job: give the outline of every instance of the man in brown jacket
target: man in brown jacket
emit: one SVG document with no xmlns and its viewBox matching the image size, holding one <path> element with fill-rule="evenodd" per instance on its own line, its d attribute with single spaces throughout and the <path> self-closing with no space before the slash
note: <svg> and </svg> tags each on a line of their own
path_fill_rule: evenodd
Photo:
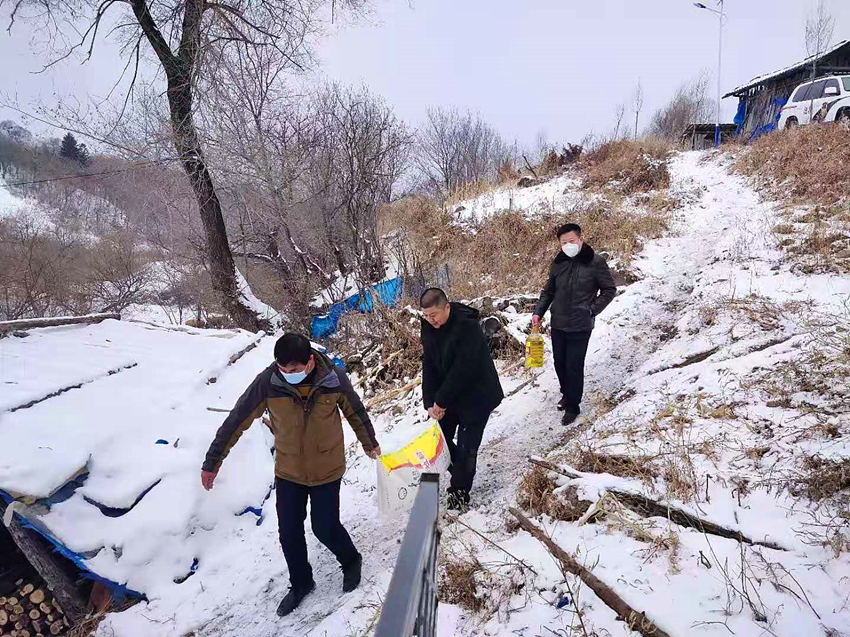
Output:
<svg viewBox="0 0 850 637">
<path fill-rule="evenodd" d="M 362 559 L 339 518 L 341 479 L 345 471 L 345 450 L 340 411 L 344 414 L 367 455 L 374 459 L 381 454 L 369 416 L 346 375 L 324 355 L 312 349 L 309 340 L 299 334 L 286 334 L 277 341 L 274 351 L 275 362 L 259 374 L 239 400 L 215 436 L 202 467 L 202 484 L 207 490 L 211 489 L 222 462 L 244 431 L 268 409 L 270 426 L 275 438 L 275 480 L 280 540 L 289 571 L 291 588 L 278 607 L 278 615 L 285 616 L 292 612 L 315 586 L 307 554 L 304 526 L 308 497 L 311 502 L 311 523 L 314 534 L 335 556 L 343 569 L 343 592 L 350 592 L 360 584 Z"/>
</svg>

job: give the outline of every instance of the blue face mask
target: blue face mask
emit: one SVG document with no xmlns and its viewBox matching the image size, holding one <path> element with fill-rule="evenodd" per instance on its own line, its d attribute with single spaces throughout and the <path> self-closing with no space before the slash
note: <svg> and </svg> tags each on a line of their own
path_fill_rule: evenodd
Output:
<svg viewBox="0 0 850 637">
<path fill-rule="evenodd" d="M 285 380 L 290 384 L 295 385 L 301 383 L 305 379 L 307 375 L 306 370 L 301 372 L 289 373 L 282 372 Z"/>
</svg>

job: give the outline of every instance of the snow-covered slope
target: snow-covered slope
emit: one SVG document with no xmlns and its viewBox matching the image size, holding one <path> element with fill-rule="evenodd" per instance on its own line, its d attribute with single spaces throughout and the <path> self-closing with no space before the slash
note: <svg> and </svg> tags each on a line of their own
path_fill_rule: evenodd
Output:
<svg viewBox="0 0 850 637">
<path fill-rule="evenodd" d="M 671 236 L 648 243 L 632 266 L 642 279 L 625 288 L 600 318 L 587 356 L 587 413 L 575 428 L 562 428 L 555 407 L 559 390 L 549 363 L 534 382 L 513 393 L 527 378 L 503 377 L 507 398 L 494 414 L 483 437 L 473 510 L 445 526 L 442 559 L 476 559 L 480 567 L 476 580 L 485 611 L 477 614 L 446 604 L 440 606 L 439 635 L 568 635 L 577 622 L 572 602 L 557 608 L 568 592 L 582 610 L 588 634 L 629 634 L 611 610 L 572 576 L 565 577 L 549 553 L 528 534 L 505 528 L 506 513 L 532 454 L 569 464 L 576 443 L 599 454 L 646 456 L 658 472 L 645 480 L 581 470 L 579 479 L 561 479 L 590 501 L 612 487 L 668 502 L 761 542 L 775 543 L 786 550 L 752 546 L 678 526 L 663 517 L 631 520 L 658 542 L 636 540 L 635 529 L 615 520 L 583 525 L 536 518 L 550 536 L 615 591 L 672 635 L 836 635 L 850 625 L 850 560 L 800 534 L 819 512 L 782 489 L 803 458 L 816 452 L 845 459 L 848 455 L 848 414 L 804 387 L 787 387 L 787 400 L 767 399 L 762 392 L 789 363 L 804 365 L 811 350 L 812 317 L 839 317 L 850 291 L 846 277 L 795 274 L 771 235 L 776 211 L 740 178 L 730 175 L 723 155 L 686 152 L 671 162 L 672 188 L 703 193 L 677 212 Z M 33 472 L 15 450 L 0 451 L 0 488 L 51 489 L 88 458 L 91 475 L 82 493 L 53 508 L 45 519 L 75 550 L 99 550 L 90 565 L 146 593 L 151 601 L 107 618 L 97 634 L 115 636 L 301 635 L 366 636 L 373 625 L 392 572 L 405 522 L 378 517 L 375 501 L 375 470 L 348 430 L 349 468 L 343 481 L 342 518 L 364 558 L 364 583 L 354 594 L 341 595 L 341 576 L 332 556 L 307 532 L 317 589 L 291 617 L 278 619 L 274 609 L 287 588 L 287 572 L 278 544 L 273 498 L 262 504 L 262 517 L 236 514 L 263 502 L 273 475 L 266 430 L 257 422 L 234 448 L 212 493 L 202 492 L 198 474 L 201 458 L 222 417 L 206 407 L 228 408 L 273 355 L 271 337 L 227 368 L 228 357 L 252 339 L 241 332 L 170 331 L 141 325 L 113 322 L 91 327 L 36 330 L 30 338 L 0 340 L 1 380 L 19 384 L 14 402 L 28 400 L 71 380 L 92 382 L 26 409 L 2 414 L 0 426 L 34 454 L 45 471 Z M 386 448 L 425 422 L 416 391 L 395 410 L 375 418 L 376 432 Z M 83 497 L 122 507 L 161 477 L 162 481 L 125 516 L 106 520 Z M 535 569 L 517 568 L 509 555 L 486 543 L 468 525 Z M 24 347 L 69 364 L 31 363 Z M 51 465 L 47 448 L 69 448 L 68 458 Z M 174 584 L 198 559 L 197 572 L 182 584 Z M 139 365 L 108 377 L 103 372 L 131 362 Z M 516 315 L 514 329 L 529 323 L 530 315 Z M 485 200 L 468 209 L 491 209 Z"/>
</svg>

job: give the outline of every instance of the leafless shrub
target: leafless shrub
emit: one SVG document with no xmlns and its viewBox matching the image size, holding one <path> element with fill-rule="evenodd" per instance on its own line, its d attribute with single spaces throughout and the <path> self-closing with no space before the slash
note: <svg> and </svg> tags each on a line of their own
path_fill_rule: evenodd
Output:
<svg viewBox="0 0 850 637">
<path fill-rule="evenodd" d="M 674 95 L 666 105 L 655 112 L 650 123 L 650 132 L 654 135 L 674 143 L 678 143 L 689 124 L 705 122 L 710 119 L 715 107 L 714 101 L 708 96 L 711 74 L 707 71 L 703 70 L 699 75 L 679 87 Z"/>
</svg>

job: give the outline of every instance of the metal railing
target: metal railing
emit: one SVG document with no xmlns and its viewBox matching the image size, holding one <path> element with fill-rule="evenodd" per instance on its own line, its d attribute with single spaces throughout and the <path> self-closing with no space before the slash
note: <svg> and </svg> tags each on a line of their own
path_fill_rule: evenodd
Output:
<svg viewBox="0 0 850 637">
<path fill-rule="evenodd" d="M 439 474 L 425 473 L 421 478 L 418 490 L 377 627 L 375 637 L 432 637 L 436 636 L 437 612 L 437 594 L 436 565 L 440 536 L 438 525 L 439 505 Z"/>
</svg>

